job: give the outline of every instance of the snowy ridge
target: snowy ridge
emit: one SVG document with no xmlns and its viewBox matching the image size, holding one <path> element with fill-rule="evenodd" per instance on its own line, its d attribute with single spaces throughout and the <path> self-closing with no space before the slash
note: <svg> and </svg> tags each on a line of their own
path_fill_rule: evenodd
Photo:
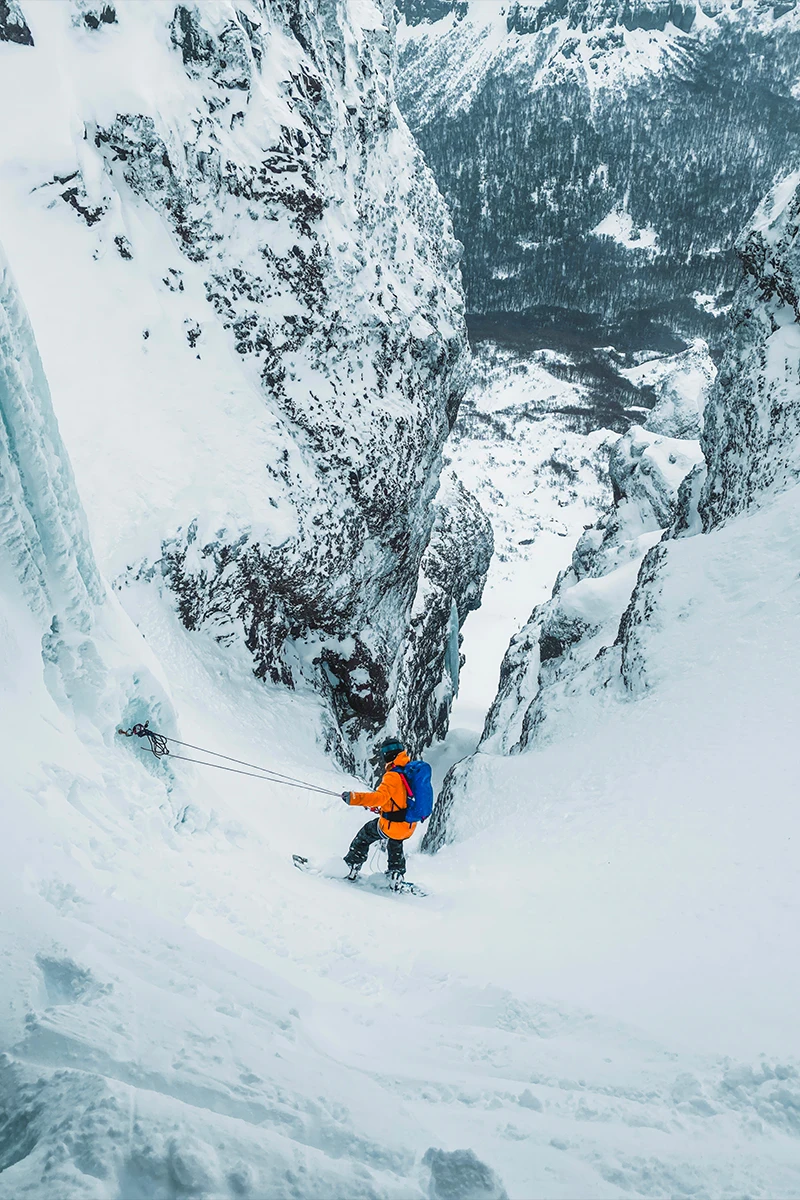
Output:
<svg viewBox="0 0 800 1200">
<path fill-rule="evenodd" d="M 585 521 L 569 567 L 559 573 L 550 599 L 537 604 L 529 621 L 513 636 L 501 669 L 499 691 L 485 722 L 483 747 L 505 753 L 523 748 L 536 738 L 549 735 L 562 707 L 569 714 L 570 694 L 583 686 L 582 674 L 614 643 L 623 612 L 628 605 L 642 559 L 676 518 L 680 484 L 702 459 L 698 441 L 701 411 L 715 372 L 705 344 L 701 342 L 676 356 L 646 361 L 619 373 L 656 400 L 643 427 L 634 426 L 622 437 L 603 430 L 587 435 L 562 433 L 563 449 L 551 448 L 551 459 L 543 461 L 544 472 L 536 471 L 535 442 L 528 447 L 522 474 L 528 483 L 539 480 L 527 506 L 513 505 L 504 556 L 513 557 L 520 525 L 536 534 L 537 526 L 528 507 L 543 508 L 545 495 L 577 519 L 607 508 L 596 525 Z M 526 539 L 532 572 L 546 572 L 550 556 L 535 535 Z M 435 846 L 444 834 L 447 799 L 431 826 L 427 844 Z M 496 504 L 495 485 L 487 481 L 477 490 L 489 512 Z M 561 383 L 563 412 L 579 411 L 580 393 L 573 387 L 572 406 L 566 403 Z M 582 464 L 593 454 L 598 479 L 594 487 Z M 547 425 L 536 430 L 543 448 L 550 446 Z M 601 490 L 607 462 L 611 496 Z M 525 429 L 517 415 L 514 431 L 517 440 Z M 548 403 L 546 388 L 538 392 L 539 403 Z M 492 410 L 491 390 L 481 399 Z M 518 455 L 518 444 L 511 443 L 512 454 Z M 489 600 L 495 582 L 490 575 Z M 577 527 L 561 529 L 565 536 Z M 570 419 L 562 416 L 556 428 Z"/>
<path fill-rule="evenodd" d="M 615 497 L 614 509 L 578 540 L 570 568 L 558 577 L 551 600 L 535 609 L 530 621 L 513 639 L 502 668 L 499 694 L 485 724 L 484 739 L 488 749 L 520 750 L 543 735 L 552 736 L 552 726 L 563 710 L 570 724 L 571 694 L 585 686 L 584 673 L 614 644 L 622 615 L 628 606 L 644 556 L 675 518 L 680 483 L 702 458 L 698 443 L 652 434 L 636 426 L 615 444 L 608 467 Z"/>
<path fill-rule="evenodd" d="M 328 737 L 346 759 L 362 735 L 381 730 L 404 671 L 418 671 L 404 638 L 433 524 L 442 450 L 465 384 L 467 356 L 456 243 L 442 199 L 394 103 L 392 7 L 350 2 L 321 12 L 316 4 L 177 5 L 160 1 L 103 6 L 46 1 L 26 13 L 34 45 L 0 45 L 2 102 L 21 111 L 0 139 L 0 168 L 5 234 L 32 311 L 104 571 L 121 583 L 143 577 L 171 591 L 185 625 L 246 646 L 258 677 L 323 693 L 329 703 Z M 422 745 L 431 737 L 425 695 L 394 717 Z M 453 598 L 476 581 L 457 578 L 439 607 L 447 622 L 433 637 L 446 638 Z M 102 421 L 107 454 L 99 462 L 93 439 Z M 76 285 L 83 299 L 79 311 L 68 301 Z"/>
</svg>

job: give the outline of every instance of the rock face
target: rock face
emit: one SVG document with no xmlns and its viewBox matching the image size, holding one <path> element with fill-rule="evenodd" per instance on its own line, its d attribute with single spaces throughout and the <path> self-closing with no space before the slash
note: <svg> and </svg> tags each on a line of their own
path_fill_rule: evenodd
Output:
<svg viewBox="0 0 800 1200">
<path fill-rule="evenodd" d="M 800 475 L 800 416 L 797 405 L 800 377 L 800 177 L 796 173 L 770 193 L 736 246 L 747 277 L 737 295 L 733 313 L 733 331 L 707 411 L 703 446 L 708 464 L 708 477 L 700 501 L 700 512 L 706 531 L 793 484 Z"/>
<path fill-rule="evenodd" d="M 796 66 L 800 58 L 800 9 L 783 5 L 704 3 L 684 0 L 554 0 L 536 4 L 424 3 L 406 1 L 401 29 L 400 101 L 453 212 L 456 233 L 466 244 L 464 271 L 468 310 L 473 313 L 525 313 L 537 321 L 556 308 L 595 313 L 629 331 L 666 329 L 687 337 L 702 335 L 717 348 L 725 334 L 724 308 L 739 278 L 732 242 L 776 174 L 793 168 L 800 152 Z"/>
<path fill-rule="evenodd" d="M 673 361 L 674 367 L 667 375 L 657 380 L 654 387 L 656 402 L 643 426 L 646 430 L 670 437 L 692 440 L 700 439 L 703 428 L 703 407 L 716 374 L 705 343 L 700 340 L 692 347 Z"/>
<path fill-rule="evenodd" d="M 478 1158 L 472 1150 L 447 1151 L 431 1147 L 423 1154 L 422 1164 L 430 1168 L 431 1176 L 429 1191 L 430 1200 L 508 1200 L 508 1194 L 496 1172 Z"/>
<path fill-rule="evenodd" d="M 403 727 L 413 747 L 422 748 L 434 739 L 442 739 L 447 734 L 451 703 L 458 691 L 460 671 L 464 661 L 460 648 L 460 630 L 468 614 L 479 606 L 494 547 L 491 524 L 476 499 L 450 469 L 443 477 L 432 536 L 422 561 L 420 580 L 411 615 L 410 639 L 395 703 L 398 727 Z"/>
<path fill-rule="evenodd" d="M 706 403 L 701 455 L 699 443 L 666 439 L 634 427 L 614 448 L 611 470 L 616 499 L 613 511 L 578 542 L 571 567 L 557 582 L 552 600 L 538 608 L 511 646 L 505 660 L 498 695 L 486 725 L 482 747 L 487 752 L 511 753 L 575 731 L 602 705 L 639 697 L 656 686 L 670 665 L 658 657 L 681 636 L 676 625 L 699 604 L 708 609 L 707 620 L 713 620 L 719 592 L 736 589 L 735 539 L 714 540 L 722 525 L 776 502 L 800 480 L 800 375 L 800 334 L 798 233 L 800 206 L 800 178 L 795 174 L 771 191 L 737 245 L 746 278 L 736 293 L 728 347 Z M 433 850 L 454 834 L 459 802 L 480 759 L 458 764 L 447 779 L 442 803 L 434 816 L 425 845 Z M 682 555 L 682 539 L 708 536 L 707 552 Z M 690 566 L 708 555 L 711 585 Z M 766 528 L 777 549 L 780 544 L 780 525 Z M 742 527 L 742 546 L 753 535 Z"/>
<path fill-rule="evenodd" d="M 411 677 L 426 667 L 404 658 L 406 628 L 430 531 L 440 451 L 456 413 L 465 380 L 465 346 L 456 262 L 459 254 L 443 204 L 394 107 L 389 70 L 392 52 L 390 5 L 383 25 L 356 33 L 310 4 L 265 9 L 261 27 L 234 14 L 224 26 L 209 26 L 201 9 L 177 6 L 170 33 L 189 75 L 202 81 L 207 112 L 205 131 L 173 167 L 164 141 L 148 118 L 123 118 L 95 135 L 108 158 L 120 157 L 126 181 L 166 213 L 189 256 L 208 262 L 208 300 L 231 333 L 238 353 L 252 360 L 277 417 L 290 434 L 282 460 L 268 465 L 280 500 L 290 497 L 297 533 L 276 545 L 246 532 L 199 540 L 196 526 L 164 545 L 164 576 L 178 596 L 182 619 L 190 630 L 208 621 L 241 624 L 258 675 L 292 686 L 308 671 L 328 694 L 339 726 L 350 743 L 383 727 L 402 672 Z M 289 41 L 295 64 L 286 77 L 287 119 L 260 163 L 222 149 L 217 106 L 230 110 L 251 101 L 259 76 L 270 72 L 271 30 Z M 394 718 L 401 728 L 426 742 L 427 699 L 412 692 Z M 217 227 L 217 213 L 231 204 L 247 225 L 228 246 Z M 438 640 L 447 640 L 453 595 L 449 594 Z M 455 590 L 468 590 L 469 581 L 455 579 Z"/>
<path fill-rule="evenodd" d="M 187 629 L 208 629 L 221 640 L 244 639 L 258 677 L 292 687 L 316 687 L 331 703 L 331 743 L 344 756 L 391 721 L 423 745 L 446 718 L 442 707 L 452 673 L 438 654 L 442 674 L 435 682 L 415 655 L 449 643 L 453 611 L 461 620 L 480 593 L 480 578 L 459 573 L 480 568 L 481 552 L 463 549 L 472 537 L 480 547 L 485 524 L 473 505 L 453 489 L 463 547 L 455 551 L 455 518 L 437 507 L 442 446 L 456 417 L 468 366 L 457 243 L 445 205 L 394 101 L 394 14 L 390 1 L 320 5 L 310 0 L 148 6 L 71 0 L 72 31 L 59 31 L 59 60 L 77 73 L 88 45 L 158 56 L 159 89 L 140 97 L 123 85 L 76 114 L 84 133 L 72 171 L 59 164 L 45 192 L 84 222 L 97 259 L 111 250 L 138 277 L 143 262 L 159 285 L 158 305 L 202 291 L 206 312 L 189 311 L 175 357 L 187 352 L 230 376 L 215 342 L 220 327 L 246 387 L 259 396 L 257 419 L 270 444 L 260 477 L 242 504 L 235 457 L 225 464 L 230 478 L 210 513 L 195 500 L 158 516 L 161 550 L 137 560 L 125 577 L 160 579 L 171 591 Z M 414 602 L 438 559 L 450 565 L 435 584 L 438 627 L 430 613 L 408 633 Z"/>
<path fill-rule="evenodd" d="M 17 0 L 0 0 L 0 42 L 11 42 L 21 45 L 34 46 L 33 38 Z"/>
</svg>

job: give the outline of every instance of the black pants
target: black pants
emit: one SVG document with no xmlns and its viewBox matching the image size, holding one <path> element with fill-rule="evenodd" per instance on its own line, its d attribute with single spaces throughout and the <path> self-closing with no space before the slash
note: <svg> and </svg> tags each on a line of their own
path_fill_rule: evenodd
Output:
<svg viewBox="0 0 800 1200">
<path fill-rule="evenodd" d="M 374 819 L 363 826 L 353 840 L 344 861 L 350 866 L 363 864 L 366 860 L 370 846 L 375 842 L 386 836 L 379 831 L 379 819 Z M 406 864 L 402 840 L 386 837 L 388 851 L 388 868 L 392 871 L 405 872 Z"/>
</svg>

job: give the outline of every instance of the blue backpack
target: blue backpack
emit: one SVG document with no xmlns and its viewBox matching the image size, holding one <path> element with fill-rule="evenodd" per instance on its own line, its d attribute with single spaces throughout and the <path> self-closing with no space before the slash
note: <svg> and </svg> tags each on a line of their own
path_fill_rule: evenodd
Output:
<svg viewBox="0 0 800 1200">
<path fill-rule="evenodd" d="M 409 792 L 405 819 L 409 823 L 424 821 L 431 815 L 434 801 L 430 765 L 420 760 L 415 760 L 402 767 L 393 767 L 403 778 Z"/>
</svg>

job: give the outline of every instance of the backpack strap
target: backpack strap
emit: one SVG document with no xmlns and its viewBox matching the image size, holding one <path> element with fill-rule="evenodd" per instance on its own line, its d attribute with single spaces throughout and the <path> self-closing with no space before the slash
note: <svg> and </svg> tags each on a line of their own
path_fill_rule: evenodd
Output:
<svg viewBox="0 0 800 1200">
<path fill-rule="evenodd" d="M 396 823 L 401 822 L 408 823 L 407 808 L 393 810 L 388 813 L 381 813 L 382 818 L 390 823 Z M 404 772 L 403 768 L 398 766 L 394 766 L 389 768 L 401 776 L 408 798 L 413 798 L 413 793 Z"/>
<path fill-rule="evenodd" d="M 404 771 L 403 767 L 392 767 L 391 770 L 399 774 L 403 782 L 407 795 L 409 798 L 413 797 L 413 792 Z"/>
<path fill-rule="evenodd" d="M 390 823 L 395 823 L 404 822 L 408 824 L 407 809 L 398 809 L 388 813 L 384 812 L 381 813 L 381 818 Z"/>
</svg>

